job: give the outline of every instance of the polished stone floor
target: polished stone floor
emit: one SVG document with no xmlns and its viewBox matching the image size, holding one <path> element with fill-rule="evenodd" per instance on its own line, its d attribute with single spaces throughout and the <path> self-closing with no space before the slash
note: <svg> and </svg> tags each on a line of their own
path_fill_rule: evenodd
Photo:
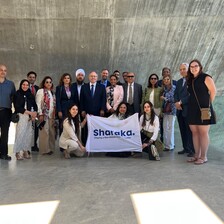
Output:
<svg viewBox="0 0 224 224">
<path fill-rule="evenodd" d="M 136 215 L 134 209 L 131 198 L 131 194 L 146 192 L 165 192 L 170 190 L 191 189 L 220 219 L 224 220 L 224 162 L 223 119 L 221 115 L 221 109 L 224 106 L 217 104 L 220 120 L 218 124 L 212 127 L 210 132 L 211 140 L 209 150 L 208 163 L 199 166 L 192 164 L 186 163 L 187 155 L 178 155 L 177 151 L 181 150 L 180 138 L 177 126 L 175 131 L 176 141 L 176 147 L 174 152 L 164 152 L 160 162 L 149 161 L 145 155 L 141 158 L 110 158 L 106 157 L 102 154 L 94 154 L 84 158 L 73 158 L 69 160 L 64 159 L 57 148 L 53 156 L 43 156 L 33 153 L 31 160 L 16 161 L 14 156 L 11 162 L 4 161 L 0 161 L 0 223 L 45 224 L 43 223 L 74 224 L 132 224 L 137 223 Z M 179 208 L 166 206 L 161 202 L 161 217 L 164 210 L 169 211 L 169 215 L 174 219 L 181 212 L 185 213 L 180 224 L 185 223 L 184 220 L 188 217 L 192 218 L 191 224 L 195 223 L 200 224 L 200 219 L 195 219 L 198 211 L 192 211 L 194 201 L 186 205 L 182 203 L 175 205 Z M 9 216 L 3 215 L 3 212 L 9 211 Z M 45 221 L 39 221 L 40 217 L 44 219 L 46 217 Z M 12 155 L 12 144 L 9 151 Z M 20 211 L 19 204 L 23 204 Z M 56 204 L 53 209 L 51 204 Z M 3 222 L 3 217 L 7 220 Z M 166 224 L 171 222 L 161 222 Z"/>
<path fill-rule="evenodd" d="M 223 153 L 216 150 L 211 146 L 209 152 L 209 163 L 198 166 L 186 162 L 186 155 L 177 155 L 178 144 L 174 152 L 165 152 L 160 162 L 149 161 L 145 155 L 143 158 L 109 158 L 102 155 L 104 154 L 95 154 L 85 158 L 73 158 L 69 160 L 63 159 L 62 155 L 58 152 L 51 156 L 41 156 L 34 153 L 31 160 L 17 161 L 13 158 L 12 162 L 0 161 L 0 199 L 1 205 L 8 205 L 24 203 L 53 201 L 58 200 L 59 204 L 53 216 L 51 223 L 101 223 L 105 224 L 114 223 L 126 223 L 128 224 L 137 223 L 130 195 L 134 193 L 147 192 L 152 192 L 183 189 L 190 189 L 194 191 L 223 221 L 224 219 L 224 158 Z M 38 209 L 33 211 L 31 206 L 32 213 L 43 214 Z M 189 209 L 184 208 L 187 216 L 193 214 L 188 214 L 191 204 L 189 204 Z M 24 211 L 22 215 L 28 216 L 31 213 Z M 170 208 L 166 208 L 172 210 L 173 216 L 175 216 L 175 211 Z M 29 223 L 36 223 L 32 221 Z"/>
</svg>

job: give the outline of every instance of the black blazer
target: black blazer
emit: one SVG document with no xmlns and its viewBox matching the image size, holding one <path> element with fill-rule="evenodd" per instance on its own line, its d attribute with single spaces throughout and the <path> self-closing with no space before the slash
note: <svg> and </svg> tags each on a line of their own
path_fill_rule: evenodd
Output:
<svg viewBox="0 0 224 224">
<path fill-rule="evenodd" d="M 87 114 L 91 114 L 97 116 L 101 115 L 100 114 L 100 110 L 106 111 L 106 93 L 105 86 L 101 84 L 97 83 L 96 84 L 94 95 L 93 98 L 91 95 L 90 86 L 89 82 L 88 84 L 83 85 L 81 89 L 80 100 L 80 110 L 81 112 L 85 111 Z"/>
<path fill-rule="evenodd" d="M 139 84 L 134 82 L 134 92 L 133 99 L 134 113 L 139 113 L 140 115 L 141 111 L 141 105 L 140 107 L 142 100 L 142 86 Z M 127 102 L 127 95 L 128 87 L 128 83 L 124 83 L 123 86 L 124 92 L 124 96 L 123 100 L 126 104 Z"/>
<path fill-rule="evenodd" d="M 18 113 L 22 113 L 22 114 L 24 113 L 26 109 L 24 108 L 25 106 L 25 101 L 27 104 L 27 110 L 30 111 L 31 111 L 32 106 L 35 112 L 36 110 L 37 112 L 37 106 L 35 100 L 35 98 L 30 91 L 31 90 L 27 90 L 30 92 L 26 94 L 26 96 L 18 90 L 15 95 L 14 105 L 15 109 L 15 112 Z"/>
<path fill-rule="evenodd" d="M 57 86 L 56 89 L 56 111 L 58 112 L 62 112 L 64 117 L 66 113 L 68 108 L 72 103 L 76 103 L 78 106 L 78 97 L 75 92 L 73 88 L 70 87 L 71 95 L 70 100 L 67 96 L 66 91 L 64 86 Z"/>
<path fill-rule="evenodd" d="M 78 87 L 77 83 L 72 83 L 71 87 L 72 91 L 73 93 L 74 91 L 74 100 L 75 104 L 77 104 L 79 108 L 80 106 L 80 97 L 78 91 Z M 86 85 L 86 83 L 83 83 L 82 88 L 81 86 L 82 89 L 83 85 Z M 81 95 L 81 90 L 80 93 Z"/>
<path fill-rule="evenodd" d="M 174 101 L 175 103 L 180 101 L 181 99 L 182 105 L 182 114 L 185 118 L 187 116 L 187 112 L 188 108 L 187 110 L 188 105 L 189 93 L 187 89 L 187 81 L 185 81 L 184 87 L 183 84 L 183 78 L 182 78 L 178 80 L 176 84 L 176 88 L 174 94 Z M 177 110 L 176 115 L 178 116 L 180 112 L 180 110 Z"/>
</svg>

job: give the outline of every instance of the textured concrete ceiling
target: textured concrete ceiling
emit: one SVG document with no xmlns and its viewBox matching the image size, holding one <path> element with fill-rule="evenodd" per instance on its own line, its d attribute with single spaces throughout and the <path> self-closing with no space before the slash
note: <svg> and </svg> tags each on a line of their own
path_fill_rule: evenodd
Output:
<svg viewBox="0 0 224 224">
<path fill-rule="evenodd" d="M 157 73 L 160 77 L 162 68 L 166 66 L 170 67 L 175 79 L 179 78 L 178 69 L 180 62 L 188 62 L 195 57 L 201 60 L 205 71 L 212 75 L 221 94 L 224 89 L 224 56 L 223 52 L 224 40 L 224 1 L 220 0 L 155 0 L 110 0 L 104 1 L 100 0 L 58 1 L 11 0 L 7 1 L 1 0 L 0 15 L 0 33 L 1 37 L 0 56 L 0 62 L 8 65 L 9 75 L 16 83 L 24 77 L 29 70 L 37 71 L 40 80 L 44 75 L 52 75 L 57 83 L 62 72 L 69 72 L 73 74 L 75 69 L 82 67 L 88 72 L 95 69 L 98 73 L 102 68 L 108 67 L 111 72 L 116 69 L 136 72 L 138 82 L 144 85 L 150 73 Z"/>
</svg>

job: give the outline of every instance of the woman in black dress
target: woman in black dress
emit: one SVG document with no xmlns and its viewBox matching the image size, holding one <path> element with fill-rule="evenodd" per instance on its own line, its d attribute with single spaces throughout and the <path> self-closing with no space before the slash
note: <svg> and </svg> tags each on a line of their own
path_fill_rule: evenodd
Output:
<svg viewBox="0 0 224 224">
<path fill-rule="evenodd" d="M 209 143 L 209 136 L 208 132 L 209 132 L 210 125 L 215 123 L 214 118 L 214 112 L 211 104 L 215 98 L 216 92 L 216 88 L 213 80 L 211 76 L 207 74 L 203 73 L 201 63 L 196 58 L 190 62 L 189 66 L 188 75 L 188 90 L 190 95 L 189 99 L 188 114 L 188 119 L 190 128 L 192 132 L 193 142 L 195 150 L 195 156 L 188 160 L 188 162 L 194 162 L 194 164 L 199 165 L 207 162 L 207 154 Z M 211 111 L 211 118 L 208 120 L 201 120 L 201 113 L 200 108 L 207 108 L 210 107 Z"/>
</svg>

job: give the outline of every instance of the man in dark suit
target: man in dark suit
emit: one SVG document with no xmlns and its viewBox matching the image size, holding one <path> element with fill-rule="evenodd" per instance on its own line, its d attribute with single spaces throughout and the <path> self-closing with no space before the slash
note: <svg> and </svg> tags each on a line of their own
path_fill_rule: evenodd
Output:
<svg viewBox="0 0 224 224">
<path fill-rule="evenodd" d="M 177 111 L 176 115 L 177 115 L 178 122 L 183 146 L 183 150 L 178 152 L 178 154 L 182 154 L 187 153 L 189 157 L 193 156 L 194 152 L 194 148 L 192 138 L 192 134 L 188 124 L 187 117 L 187 111 L 189 94 L 187 90 L 187 85 L 186 81 L 187 73 L 189 65 L 186 63 L 182 63 L 180 66 L 180 73 L 182 77 L 182 78 L 177 81 L 176 87 L 174 95 L 175 104 Z"/>
<path fill-rule="evenodd" d="M 85 85 L 83 85 L 81 89 L 80 100 L 80 108 L 81 114 L 84 118 L 86 115 L 87 114 L 89 114 L 97 116 L 104 116 L 104 115 L 106 108 L 106 92 L 105 87 L 101 84 L 97 83 L 97 78 L 98 76 L 96 72 L 91 72 L 89 75 L 89 83 Z"/>
<path fill-rule="evenodd" d="M 74 83 L 72 83 L 71 88 L 74 92 L 76 97 L 78 98 L 73 100 L 75 101 L 73 102 L 77 103 L 78 107 L 80 106 L 80 99 L 81 89 L 84 84 L 85 84 L 84 82 L 85 76 L 85 72 L 84 70 L 80 68 L 81 69 L 76 70 L 75 77 L 76 75 L 76 82 Z"/>
<path fill-rule="evenodd" d="M 82 87 L 85 85 L 84 81 L 85 77 L 85 73 L 84 69 L 80 68 L 81 69 L 76 70 L 75 74 L 76 80 L 76 82 L 72 84 L 71 88 L 77 97 L 76 101 L 78 106 L 80 115 L 80 122 L 81 122 L 85 119 L 81 116 L 80 107 L 80 96 Z M 87 126 L 84 126 L 81 130 L 81 139 L 84 144 L 85 144 L 86 140 L 87 132 Z"/>
<path fill-rule="evenodd" d="M 127 75 L 127 83 L 124 83 L 123 86 L 124 92 L 124 96 L 123 100 L 124 102 L 129 104 L 130 106 L 129 110 L 130 114 L 139 113 L 140 116 L 141 109 L 140 104 L 141 106 L 142 96 L 142 86 L 139 84 L 134 82 L 135 80 L 135 75 L 133 72 L 129 72 Z"/>
<path fill-rule="evenodd" d="M 103 69 L 101 72 L 101 80 L 97 81 L 97 83 L 102 84 L 106 87 L 105 88 L 111 85 L 109 81 L 108 82 L 108 77 L 109 73 L 108 69 Z"/>
<path fill-rule="evenodd" d="M 36 94 L 39 88 L 37 85 L 35 85 L 36 80 L 37 76 L 37 74 L 33 71 L 29 71 L 27 75 L 27 79 L 30 83 L 30 90 L 33 95 L 36 96 Z M 39 149 L 37 145 L 38 133 L 38 128 L 35 122 L 34 123 L 34 144 L 31 149 L 33 151 L 39 151 Z"/>
<path fill-rule="evenodd" d="M 85 118 L 87 113 L 88 114 L 98 116 L 104 116 L 106 109 L 106 91 L 104 85 L 97 83 L 97 77 L 98 77 L 97 73 L 93 71 L 89 75 L 89 83 L 82 86 L 81 90 L 80 99 L 80 107 L 81 115 L 84 119 Z M 85 144 L 87 139 L 87 135 L 82 137 L 84 145 Z"/>
</svg>

